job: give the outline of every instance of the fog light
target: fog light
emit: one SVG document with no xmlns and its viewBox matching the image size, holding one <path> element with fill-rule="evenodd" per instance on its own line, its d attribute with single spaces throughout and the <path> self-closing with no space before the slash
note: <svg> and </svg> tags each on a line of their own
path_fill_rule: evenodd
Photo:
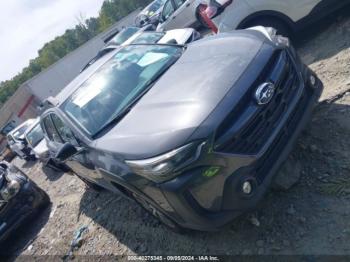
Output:
<svg viewBox="0 0 350 262">
<path fill-rule="evenodd" d="M 312 87 L 315 87 L 316 83 L 316 77 L 314 75 L 310 75 L 309 80 Z"/>
<path fill-rule="evenodd" d="M 251 182 L 247 181 L 245 181 L 242 186 L 242 190 L 244 194 L 248 194 L 247 195 L 252 193 L 252 186 Z"/>
</svg>

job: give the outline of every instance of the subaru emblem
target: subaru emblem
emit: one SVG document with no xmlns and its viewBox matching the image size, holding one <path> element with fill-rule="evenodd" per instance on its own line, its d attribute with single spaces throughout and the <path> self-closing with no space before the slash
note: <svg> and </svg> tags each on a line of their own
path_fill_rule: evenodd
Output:
<svg viewBox="0 0 350 262">
<path fill-rule="evenodd" d="M 274 84 L 270 82 L 267 82 L 262 84 L 256 89 L 255 96 L 255 97 L 257 104 L 262 105 L 268 104 L 272 99 L 275 93 L 275 86 Z"/>
</svg>

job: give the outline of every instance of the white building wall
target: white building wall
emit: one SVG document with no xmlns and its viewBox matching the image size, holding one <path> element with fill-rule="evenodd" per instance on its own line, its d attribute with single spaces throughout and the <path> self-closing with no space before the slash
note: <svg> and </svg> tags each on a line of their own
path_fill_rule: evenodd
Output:
<svg viewBox="0 0 350 262">
<path fill-rule="evenodd" d="M 109 28 L 109 29 L 93 38 L 83 45 L 70 53 L 33 78 L 26 82 L 26 86 L 30 89 L 33 94 L 42 101 L 51 96 L 55 96 L 69 83 L 78 75 L 81 70 L 97 53 L 104 45 L 104 40 L 113 32 L 117 29 L 120 30 L 124 27 L 134 25 L 135 18 L 140 11 L 140 9 L 138 9 Z"/>
</svg>

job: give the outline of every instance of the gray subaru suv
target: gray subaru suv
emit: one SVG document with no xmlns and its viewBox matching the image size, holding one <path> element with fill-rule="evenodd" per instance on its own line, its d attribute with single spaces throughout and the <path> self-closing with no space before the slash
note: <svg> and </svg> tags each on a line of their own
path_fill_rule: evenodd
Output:
<svg viewBox="0 0 350 262">
<path fill-rule="evenodd" d="M 303 64 L 287 40 L 266 29 L 248 29 L 209 37 L 186 45 L 130 45 L 106 55 L 81 74 L 56 97 L 57 103 L 41 115 L 41 124 L 51 147 L 59 160 L 63 161 L 88 185 L 107 189 L 133 199 L 173 230 L 191 229 L 208 231 L 220 229 L 242 213 L 254 208 L 267 191 L 276 172 L 288 155 L 300 132 L 307 122 L 324 86 L 314 73 Z"/>
</svg>

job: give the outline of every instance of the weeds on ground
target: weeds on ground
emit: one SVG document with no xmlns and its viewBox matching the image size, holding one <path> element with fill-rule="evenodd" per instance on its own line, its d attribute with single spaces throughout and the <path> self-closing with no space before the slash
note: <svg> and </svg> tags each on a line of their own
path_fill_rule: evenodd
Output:
<svg viewBox="0 0 350 262">
<path fill-rule="evenodd" d="M 349 196 L 350 194 L 350 177 L 346 177 L 348 178 L 337 178 L 324 184 L 320 187 L 320 191 L 323 193 L 328 195 L 340 197 L 345 196 Z"/>
</svg>

